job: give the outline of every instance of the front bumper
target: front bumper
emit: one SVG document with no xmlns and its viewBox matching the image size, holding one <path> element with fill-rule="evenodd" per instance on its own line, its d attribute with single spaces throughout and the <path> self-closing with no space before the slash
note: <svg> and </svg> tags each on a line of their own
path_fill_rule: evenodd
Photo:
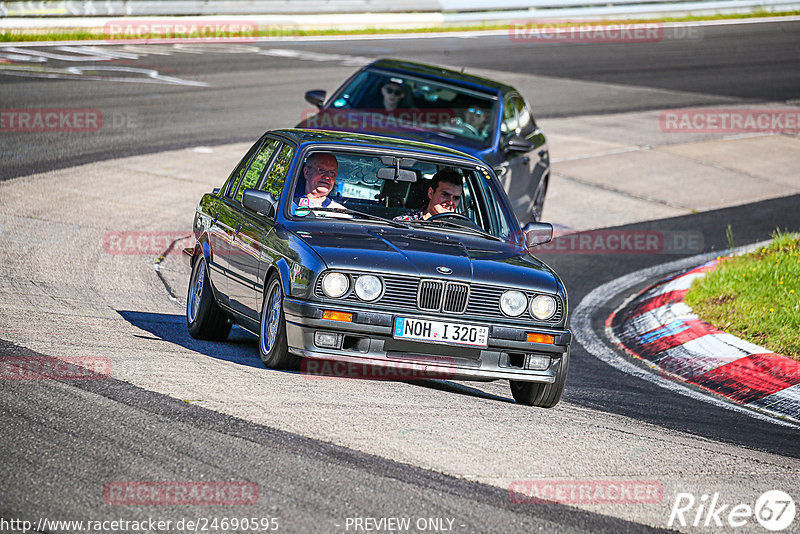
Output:
<svg viewBox="0 0 800 534">
<path fill-rule="evenodd" d="M 554 382 L 557 363 L 569 349 L 572 336 L 568 329 L 556 328 L 493 325 L 488 322 L 465 320 L 469 324 L 490 327 L 487 347 L 479 348 L 396 339 L 392 336 L 395 316 L 450 321 L 454 318 L 433 317 L 418 313 L 394 313 L 338 307 L 285 297 L 284 302 L 288 348 L 291 353 L 306 358 L 347 362 L 347 366 L 327 366 L 327 370 L 338 369 L 335 373 L 363 373 L 365 365 L 396 370 L 385 375 L 400 378 L 436 378 L 489 381 L 499 379 L 546 383 Z M 322 348 L 315 343 L 316 332 L 340 335 L 338 348 Z M 537 370 L 525 368 L 529 355 L 549 356 L 550 364 L 546 369 Z M 322 315 L 325 310 L 351 313 L 354 321 L 346 322 L 323 319 Z M 526 342 L 526 333 L 550 334 L 556 339 L 554 344 Z"/>
</svg>

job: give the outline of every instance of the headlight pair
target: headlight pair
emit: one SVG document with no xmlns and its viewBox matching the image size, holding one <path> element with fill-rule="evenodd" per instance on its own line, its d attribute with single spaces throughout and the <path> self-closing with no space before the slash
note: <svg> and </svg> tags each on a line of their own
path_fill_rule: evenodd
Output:
<svg viewBox="0 0 800 534">
<path fill-rule="evenodd" d="M 537 319 L 543 321 L 552 317 L 555 313 L 557 309 L 557 304 L 554 297 L 547 295 L 537 295 L 528 302 L 527 296 L 522 292 L 515 290 L 509 290 L 502 294 L 500 300 L 500 305 L 502 312 L 511 317 L 516 317 L 522 314 L 527 308 L 532 316 Z"/>
<path fill-rule="evenodd" d="M 350 289 L 350 276 L 339 272 L 327 272 L 322 279 L 322 289 L 325 295 L 332 298 L 339 298 L 345 295 Z M 362 300 L 367 301 L 374 301 L 381 295 L 383 288 L 381 279 L 372 275 L 358 275 L 355 279 L 355 283 L 354 287 L 356 295 Z"/>
</svg>

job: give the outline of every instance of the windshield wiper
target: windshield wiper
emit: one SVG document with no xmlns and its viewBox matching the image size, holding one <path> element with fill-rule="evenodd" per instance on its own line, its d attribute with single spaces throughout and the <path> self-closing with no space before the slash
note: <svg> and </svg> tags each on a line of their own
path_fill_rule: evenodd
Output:
<svg viewBox="0 0 800 534">
<path fill-rule="evenodd" d="M 407 224 L 367 213 L 347 208 L 342 209 L 342 208 L 317 207 L 313 208 L 307 208 L 314 212 L 325 212 L 340 213 L 359 216 L 363 218 L 385 222 L 395 227 L 410 229 L 411 228 Z"/>
<path fill-rule="evenodd" d="M 408 221 L 415 223 L 438 223 L 445 224 L 457 229 L 467 230 L 471 232 L 496 241 L 504 241 L 502 238 L 488 233 L 476 226 L 472 226 L 458 223 L 456 222 L 443 219 L 438 219 L 433 221 L 420 219 L 418 220 Z"/>
</svg>

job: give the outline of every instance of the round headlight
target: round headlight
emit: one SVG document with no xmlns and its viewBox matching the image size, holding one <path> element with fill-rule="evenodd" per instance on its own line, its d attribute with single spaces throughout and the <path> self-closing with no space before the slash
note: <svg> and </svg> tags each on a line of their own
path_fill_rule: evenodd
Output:
<svg viewBox="0 0 800 534">
<path fill-rule="evenodd" d="M 521 315 L 525 310 L 528 303 L 526 297 L 521 291 L 511 290 L 503 293 L 500 299 L 500 305 L 501 309 L 506 315 L 514 317 Z"/>
<path fill-rule="evenodd" d="M 530 313 L 537 319 L 542 320 L 546 320 L 550 318 L 555 314 L 557 307 L 555 299 L 551 296 L 545 295 L 539 295 L 532 299 L 530 306 Z"/>
<path fill-rule="evenodd" d="M 365 301 L 372 301 L 378 298 L 382 291 L 382 282 L 378 277 L 370 275 L 363 275 L 358 277 L 355 283 L 355 292 L 359 298 Z"/>
<path fill-rule="evenodd" d="M 347 276 L 341 273 L 335 272 L 329 272 L 323 277 L 322 286 L 323 292 L 330 297 L 337 298 L 342 296 L 349 290 L 349 280 Z"/>
</svg>

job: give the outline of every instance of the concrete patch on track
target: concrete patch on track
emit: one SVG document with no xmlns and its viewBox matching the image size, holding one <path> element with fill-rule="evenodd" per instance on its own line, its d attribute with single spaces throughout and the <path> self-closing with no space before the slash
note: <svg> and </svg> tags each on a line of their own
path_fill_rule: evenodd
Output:
<svg viewBox="0 0 800 534">
<path fill-rule="evenodd" d="M 636 504 L 571 503 L 581 508 L 660 527 L 666 526 L 672 501 L 678 492 L 704 493 L 711 486 L 732 502 L 751 502 L 767 489 L 795 487 L 800 460 L 715 442 L 599 410 L 584 408 L 565 401 L 552 410 L 530 410 L 512 404 L 506 382 L 482 384 L 433 381 L 421 384 L 345 379 L 310 379 L 299 374 L 265 370 L 259 361 L 254 338 L 237 328 L 227 343 L 198 342 L 189 337 L 184 324 L 182 299 L 189 275 L 178 254 L 168 255 L 159 269 L 179 297 L 179 303 L 169 299 L 153 270 L 153 262 L 172 240 L 190 232 L 193 210 L 202 193 L 220 185 L 249 144 L 238 144 L 197 151 L 185 150 L 104 162 L 6 181 L 0 184 L 0 297 L 5 301 L 0 323 L 4 339 L 51 356 L 101 356 L 111 360 L 113 377 L 230 415 L 406 463 L 505 488 L 514 481 L 564 479 L 581 481 L 654 479 L 664 486 L 662 501 Z M 609 211 L 576 216 L 569 182 L 555 175 L 552 192 L 566 186 L 563 208 L 557 196 L 548 198 L 549 219 L 576 228 L 621 224 L 619 212 Z M 582 183 L 580 193 L 589 205 L 616 204 L 620 198 L 632 198 L 629 216 L 642 221 L 659 215 L 650 208 L 661 203 Z M 552 130 L 553 158 L 558 158 L 560 124 L 553 119 L 542 124 Z M 107 237 L 138 234 L 139 238 L 112 243 Z M 602 151 L 613 147 L 593 145 L 591 135 L 585 146 Z M 621 125 L 630 117 L 617 117 Z M 673 208 L 684 214 L 689 208 Z"/>
</svg>

